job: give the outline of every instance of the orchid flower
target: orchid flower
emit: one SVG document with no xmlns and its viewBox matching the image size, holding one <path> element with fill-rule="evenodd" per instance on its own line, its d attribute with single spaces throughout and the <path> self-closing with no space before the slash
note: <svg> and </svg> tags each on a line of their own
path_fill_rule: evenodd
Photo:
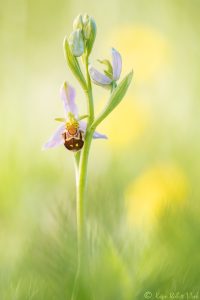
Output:
<svg viewBox="0 0 200 300">
<path fill-rule="evenodd" d="M 87 125 L 86 121 L 82 121 L 78 115 L 78 111 L 77 106 L 75 102 L 75 89 L 66 82 L 65 81 L 61 89 L 60 94 L 64 107 L 65 114 L 65 118 L 56 118 L 55 120 L 62 122 L 55 132 L 50 138 L 44 145 L 43 148 L 44 150 L 58 146 L 64 144 L 66 148 L 73 151 L 77 151 L 81 149 L 83 145 L 83 139 L 86 131 Z M 93 139 L 107 139 L 106 135 L 101 134 L 95 131 L 93 135 Z"/>
<path fill-rule="evenodd" d="M 118 81 L 120 77 L 122 68 L 122 61 L 120 53 L 116 50 L 117 49 L 112 48 L 112 65 L 108 60 L 98 61 L 101 63 L 106 65 L 107 66 L 107 70 L 104 71 L 104 74 L 95 69 L 94 67 L 90 66 L 89 69 L 90 76 L 93 82 L 98 85 L 105 87 L 112 87 L 114 83 L 114 85 L 116 85 L 116 81 Z"/>
</svg>

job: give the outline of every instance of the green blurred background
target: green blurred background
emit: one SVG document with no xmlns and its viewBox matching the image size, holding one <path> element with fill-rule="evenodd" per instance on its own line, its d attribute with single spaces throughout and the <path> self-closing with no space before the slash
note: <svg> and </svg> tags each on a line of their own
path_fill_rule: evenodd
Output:
<svg viewBox="0 0 200 300">
<path fill-rule="evenodd" d="M 87 234 L 89 265 L 82 277 L 80 299 L 116 300 L 127 299 L 144 299 L 150 295 L 152 299 L 172 299 L 172 293 L 181 299 L 199 299 L 200 275 L 199 161 L 200 145 L 199 99 L 200 91 L 199 81 L 200 75 L 200 2 L 196 0 L 116 0 L 87 1 L 39 0 L 1 0 L 0 17 L 0 108 L 1 116 L 0 131 L 1 139 L 0 162 L 0 299 L 69 300 L 71 295 L 76 269 L 75 189 L 73 163 L 73 155 L 62 147 L 44 152 L 40 149 L 57 125 L 52 119 L 56 116 L 62 116 L 63 112 L 58 90 L 65 79 L 77 88 L 77 100 L 81 111 L 85 113 L 85 98 L 79 86 L 69 71 L 64 60 L 62 45 L 64 36 L 71 32 L 73 19 L 77 14 L 86 12 L 96 19 L 98 33 L 90 61 L 97 66 L 96 59 L 109 58 L 111 46 L 117 48 L 123 56 L 123 75 L 133 68 L 134 80 L 124 100 L 99 129 L 110 137 L 108 141 L 94 141 L 91 151 L 88 182 L 87 217 Z M 100 110 L 109 95 L 98 87 L 94 87 L 96 112 Z"/>
</svg>

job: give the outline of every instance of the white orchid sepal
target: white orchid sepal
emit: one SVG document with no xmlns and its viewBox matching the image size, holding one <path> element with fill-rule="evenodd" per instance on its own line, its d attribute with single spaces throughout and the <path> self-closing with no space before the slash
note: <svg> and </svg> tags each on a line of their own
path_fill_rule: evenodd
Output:
<svg viewBox="0 0 200 300">
<path fill-rule="evenodd" d="M 107 70 L 104 70 L 104 74 L 100 72 L 91 65 L 89 66 L 89 70 L 90 76 L 93 82 L 97 85 L 107 88 L 111 88 L 116 86 L 116 83 L 119 79 L 121 74 L 122 68 L 122 59 L 120 54 L 116 49 L 112 48 L 112 63 L 111 63 L 107 60 L 97 60 L 101 63 L 107 66 Z"/>
</svg>

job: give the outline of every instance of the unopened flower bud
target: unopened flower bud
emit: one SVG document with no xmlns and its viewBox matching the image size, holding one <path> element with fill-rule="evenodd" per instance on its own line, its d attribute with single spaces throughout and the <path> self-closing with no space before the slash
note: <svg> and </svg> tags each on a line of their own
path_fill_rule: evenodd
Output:
<svg viewBox="0 0 200 300">
<path fill-rule="evenodd" d="M 84 37 L 87 41 L 87 47 L 88 53 L 90 53 L 92 49 L 95 40 L 96 34 L 96 24 L 93 18 L 88 16 L 89 15 L 85 15 L 83 18 L 83 33 Z"/>
<path fill-rule="evenodd" d="M 81 13 L 80 15 L 79 15 L 74 19 L 73 26 L 73 30 L 81 29 L 82 31 L 83 27 L 83 21 Z"/>
<path fill-rule="evenodd" d="M 77 29 L 72 32 L 69 38 L 69 44 L 73 55 L 77 57 L 81 56 L 84 52 L 84 42 L 82 33 L 81 29 Z"/>
<path fill-rule="evenodd" d="M 89 15 L 88 14 L 84 14 L 82 17 L 83 26 L 84 25 L 86 25 L 89 19 Z"/>
</svg>

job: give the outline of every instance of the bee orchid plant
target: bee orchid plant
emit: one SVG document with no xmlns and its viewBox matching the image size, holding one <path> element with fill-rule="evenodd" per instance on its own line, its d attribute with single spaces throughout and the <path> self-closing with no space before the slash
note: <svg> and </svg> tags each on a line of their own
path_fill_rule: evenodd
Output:
<svg viewBox="0 0 200 300">
<path fill-rule="evenodd" d="M 124 97 L 131 82 L 133 73 L 132 71 L 129 73 L 118 83 L 121 74 L 122 64 L 121 54 L 116 49 L 112 48 L 112 63 L 107 59 L 98 61 L 105 66 L 104 74 L 95 69 L 90 63 L 90 56 L 94 43 L 96 35 L 96 25 L 93 18 L 86 14 L 77 16 L 73 24 L 73 30 L 69 37 L 65 37 L 64 42 L 64 52 L 66 61 L 69 68 L 82 87 L 86 97 L 87 113 L 83 116 L 79 116 L 77 106 L 75 102 L 75 89 L 66 81 L 61 88 L 61 97 L 64 107 L 65 116 L 60 118 L 54 119 L 62 123 L 50 139 L 44 144 L 43 148 L 46 149 L 55 147 L 59 145 L 64 145 L 66 150 L 73 151 L 75 159 L 76 181 L 76 202 L 78 253 L 78 272 L 80 272 L 82 261 L 83 244 L 85 237 L 85 214 L 84 209 L 88 160 L 92 139 L 98 138 L 107 139 L 106 135 L 98 133 L 96 129 L 100 123 L 104 121 L 121 101 Z M 104 108 L 98 116 L 95 116 L 94 109 L 94 101 L 92 87 L 92 83 L 111 90 Z M 82 120 L 87 118 L 87 122 Z M 74 295 L 71 299 L 75 299 Z"/>
</svg>

